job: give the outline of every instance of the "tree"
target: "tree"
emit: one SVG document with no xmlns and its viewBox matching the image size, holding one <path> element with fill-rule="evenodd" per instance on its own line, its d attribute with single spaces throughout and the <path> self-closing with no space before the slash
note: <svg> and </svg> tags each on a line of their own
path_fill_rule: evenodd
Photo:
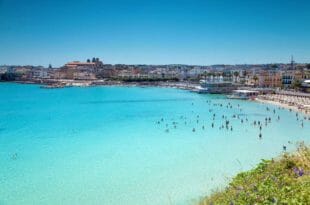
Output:
<svg viewBox="0 0 310 205">
<path fill-rule="evenodd" d="M 94 56 L 92 59 L 93 64 L 96 60 L 96 58 Z"/>
<path fill-rule="evenodd" d="M 310 69 L 310 64 L 308 64 L 306 65 L 307 69 Z"/>
<path fill-rule="evenodd" d="M 295 80 L 293 83 L 293 87 L 296 91 L 297 90 L 301 87 L 301 82 L 299 80 Z"/>
<path fill-rule="evenodd" d="M 255 83 L 256 85 L 256 83 L 259 79 L 257 75 L 254 75 L 253 79 Z"/>
<path fill-rule="evenodd" d="M 247 70 L 243 70 L 243 73 L 242 74 L 244 77 L 248 75 L 248 74 Z"/>
<path fill-rule="evenodd" d="M 271 68 L 275 68 L 273 69 L 278 68 L 278 65 L 277 64 L 273 64 L 272 63 Z"/>
<path fill-rule="evenodd" d="M 206 79 L 208 74 L 207 71 L 204 71 L 202 75 L 203 78 Z"/>
<path fill-rule="evenodd" d="M 235 78 L 235 82 L 237 82 L 237 79 L 239 75 L 239 72 L 237 71 L 236 70 L 233 74 Z"/>
<path fill-rule="evenodd" d="M 0 76 L 0 80 L 7 81 L 13 81 L 18 77 L 19 77 L 17 74 L 13 73 L 6 73 L 8 72 L 5 73 Z"/>
<path fill-rule="evenodd" d="M 87 59 L 87 63 L 90 63 L 90 59 Z"/>
<path fill-rule="evenodd" d="M 50 70 L 52 67 L 52 65 L 50 63 L 48 67 Z"/>
</svg>

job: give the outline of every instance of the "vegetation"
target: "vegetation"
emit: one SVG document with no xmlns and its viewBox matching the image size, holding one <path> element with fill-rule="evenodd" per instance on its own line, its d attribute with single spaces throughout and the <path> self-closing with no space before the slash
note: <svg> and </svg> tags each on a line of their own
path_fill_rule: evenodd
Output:
<svg viewBox="0 0 310 205">
<path fill-rule="evenodd" d="M 20 76 L 19 74 L 15 73 L 3 73 L 5 74 L 0 74 L 0 80 L 3 81 L 13 81 L 19 78 Z"/>
<path fill-rule="evenodd" d="M 240 76 L 239 75 L 239 72 L 237 71 L 236 71 L 232 74 L 236 77 Z"/>
<path fill-rule="evenodd" d="M 238 174 L 231 182 L 225 190 L 211 194 L 211 196 L 202 199 L 199 204 L 202 205 L 248 205 L 270 204 L 287 205 L 303 205 L 310 204 L 310 148 L 301 143 L 295 153 L 290 154 L 286 153 L 278 159 L 274 160 L 263 160 L 255 169 Z"/>
<path fill-rule="evenodd" d="M 254 75 L 253 79 L 255 83 L 256 84 L 259 79 L 260 78 L 256 75 Z"/>
<path fill-rule="evenodd" d="M 302 82 L 298 80 L 295 80 L 293 83 L 293 87 L 295 90 L 299 90 L 301 88 L 302 84 Z"/>
</svg>

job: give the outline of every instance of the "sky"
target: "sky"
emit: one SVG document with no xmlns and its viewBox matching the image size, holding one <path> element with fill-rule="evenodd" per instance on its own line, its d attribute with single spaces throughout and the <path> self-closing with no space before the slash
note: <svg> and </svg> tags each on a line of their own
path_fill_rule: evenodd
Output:
<svg viewBox="0 0 310 205">
<path fill-rule="evenodd" d="M 128 64 L 189 64 L 200 65 L 223 64 L 249 64 L 289 62 L 292 54 L 297 62 L 310 62 L 310 0 L 304 0 L 0 0 L 0 64 L 29 65 L 60 66 L 72 60 L 84 61 L 88 58 L 98 57 L 106 63 L 115 64 L 119 63 Z"/>
</svg>

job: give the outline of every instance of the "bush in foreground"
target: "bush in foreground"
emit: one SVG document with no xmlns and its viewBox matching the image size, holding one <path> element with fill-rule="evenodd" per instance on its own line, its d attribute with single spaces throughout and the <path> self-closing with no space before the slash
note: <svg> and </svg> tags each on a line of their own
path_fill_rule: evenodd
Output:
<svg viewBox="0 0 310 205">
<path fill-rule="evenodd" d="M 222 191 L 213 193 L 208 197 L 202 199 L 199 204 L 202 205 L 254 205 L 262 204 L 305 205 L 310 204 L 310 148 L 301 143 L 298 147 L 297 151 L 291 154 L 286 153 L 278 159 L 274 160 L 263 160 L 255 169 L 245 172 L 240 173 L 234 178 L 226 189 Z"/>
</svg>

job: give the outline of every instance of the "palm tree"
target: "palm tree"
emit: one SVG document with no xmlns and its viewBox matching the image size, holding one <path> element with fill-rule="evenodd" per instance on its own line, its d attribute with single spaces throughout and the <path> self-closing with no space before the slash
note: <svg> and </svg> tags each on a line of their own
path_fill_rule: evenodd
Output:
<svg viewBox="0 0 310 205">
<path fill-rule="evenodd" d="M 254 75 L 253 79 L 255 83 L 256 86 L 256 83 L 259 79 L 257 75 Z"/>
<path fill-rule="evenodd" d="M 239 72 L 237 71 L 236 70 L 233 74 L 235 78 L 235 82 L 237 82 L 237 79 L 239 75 Z"/>
</svg>

